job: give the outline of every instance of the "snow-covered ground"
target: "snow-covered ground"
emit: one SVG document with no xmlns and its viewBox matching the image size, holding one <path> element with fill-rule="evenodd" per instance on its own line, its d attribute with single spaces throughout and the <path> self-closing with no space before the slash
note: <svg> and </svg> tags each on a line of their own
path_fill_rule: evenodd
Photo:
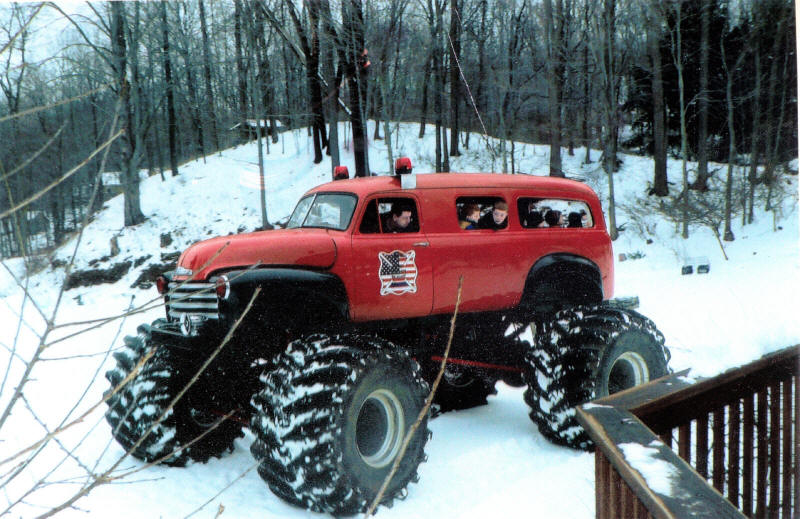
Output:
<svg viewBox="0 0 800 519">
<path fill-rule="evenodd" d="M 71 289 L 61 296 L 54 328 L 21 399 L 0 433 L 0 479 L 3 483 L 24 457 L 9 463 L 3 460 L 44 437 L 47 432 L 90 411 L 84 418 L 49 442 L 40 455 L 0 489 L 0 515 L 11 506 L 10 517 L 34 517 L 63 502 L 87 482 L 86 471 L 100 473 L 122 455 L 103 418 L 104 406 L 91 410 L 107 387 L 103 374 L 113 363 L 108 350 L 119 346 L 123 335 L 133 333 L 137 324 L 158 318 L 164 310 L 155 308 L 98 326 L 88 322 L 141 306 L 155 297 L 155 290 L 130 289 L 140 270 L 160 260 L 160 253 L 177 251 L 208 236 L 253 229 L 260 225 L 259 186 L 256 145 L 249 144 L 183 165 L 177 177 L 150 177 L 141 184 L 142 208 L 148 221 L 133 228 L 122 228 L 122 197 L 113 198 L 84 232 L 75 263 L 78 270 L 109 254 L 111 237 L 117 235 L 121 253 L 98 266 L 150 256 L 116 284 Z M 757 211 L 755 223 L 742 228 L 738 217 L 734 223 L 735 242 L 724 243 L 727 261 L 710 229 L 693 226 L 689 240 L 682 240 L 676 227 L 653 212 L 634 221 L 627 208 L 641 207 L 652 171 L 652 159 L 625 155 L 621 171 L 615 175 L 618 224 L 629 223 L 615 244 L 615 253 L 639 258 L 616 263 L 616 296 L 639 295 L 641 312 L 656 321 L 672 351 L 672 369 L 692 368 L 695 375 L 708 376 L 755 359 L 767 352 L 800 343 L 800 257 L 798 247 L 797 177 L 786 177 L 779 221 L 773 221 L 773 214 Z M 528 417 L 521 390 L 502 385 L 487 406 L 440 416 L 429 424 L 434 436 L 426 449 L 430 460 L 420 467 L 420 483 L 410 485 L 408 499 L 378 511 L 381 517 L 415 518 L 432 517 L 524 517 L 594 518 L 593 456 L 553 446 L 541 437 Z M 58 517 L 176 518 L 187 517 L 318 517 L 313 513 L 293 508 L 272 495 L 256 473 L 249 449 L 251 434 L 237 441 L 233 455 L 183 469 L 150 467 L 96 488 Z M 44 332 L 44 321 L 11 274 L 23 281 L 37 307 L 49 317 L 57 306 L 64 269 L 46 269 L 25 279 L 22 261 L 11 259 L 0 270 L 0 413 L 7 403 L 39 343 L 36 335 Z M 309 142 L 304 131 L 284 132 L 266 156 L 268 216 L 272 222 L 287 217 L 301 193 L 331 177 L 329 161 L 314 166 Z M 417 125 L 401 125 L 393 156 L 410 156 L 417 172 L 431 171 L 433 154 L 432 128 L 422 140 L 416 138 Z M 481 137 L 471 136 L 471 148 L 450 162 L 453 171 L 500 171 L 503 161 L 491 162 Z M 609 188 L 597 162 L 582 167 L 582 149 L 573 157 L 562 154 L 567 175 L 583 178 L 605 198 Z M 548 147 L 517 144 L 517 170 L 542 175 L 548 172 Z M 708 257 L 710 274 L 681 276 L 681 268 L 690 257 Z M 370 163 L 375 171 L 389 170 L 384 141 L 371 142 Z M 75 239 L 54 253 L 57 260 L 69 260 L 75 249 Z M 680 162 L 669 162 L 669 176 L 675 191 L 680 181 Z M 143 467 L 141 463 L 127 458 L 115 474 Z M 170 232 L 174 243 L 161 249 L 160 234 Z M 354 171 L 351 150 L 343 150 L 343 162 Z M 648 228 L 642 236 L 635 229 Z"/>
</svg>

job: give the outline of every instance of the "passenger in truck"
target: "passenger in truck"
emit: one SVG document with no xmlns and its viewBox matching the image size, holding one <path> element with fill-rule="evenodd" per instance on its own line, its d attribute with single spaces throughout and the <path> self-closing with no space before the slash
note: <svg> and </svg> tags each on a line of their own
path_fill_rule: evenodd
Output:
<svg viewBox="0 0 800 519">
<path fill-rule="evenodd" d="M 508 212 L 508 207 L 507 203 L 501 200 L 497 200 L 493 205 L 492 211 L 483 216 L 478 223 L 478 229 L 492 229 L 497 230 L 507 228 Z"/>
<path fill-rule="evenodd" d="M 469 203 L 462 208 L 459 220 L 460 228 L 469 230 L 476 229 L 480 218 L 481 210 L 479 204 Z"/>
<path fill-rule="evenodd" d="M 382 224 L 383 232 L 388 233 L 395 233 L 412 232 L 411 222 L 413 213 L 412 209 L 408 204 L 400 203 L 393 203 L 390 211 L 382 215 Z"/>
<path fill-rule="evenodd" d="M 544 217 L 545 221 L 549 227 L 562 227 L 564 222 L 563 216 L 561 212 L 557 210 L 549 210 Z"/>
</svg>

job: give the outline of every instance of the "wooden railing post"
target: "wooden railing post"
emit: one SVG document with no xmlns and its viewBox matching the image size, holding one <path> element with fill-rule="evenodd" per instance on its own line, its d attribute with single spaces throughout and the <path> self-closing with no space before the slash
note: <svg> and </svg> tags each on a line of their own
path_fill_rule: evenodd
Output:
<svg viewBox="0 0 800 519">
<path fill-rule="evenodd" d="M 765 356 L 750 364 L 694 384 L 682 372 L 577 408 L 577 417 L 596 444 L 596 510 L 598 519 L 651 517 L 656 518 L 703 517 L 794 519 L 800 516 L 800 359 L 800 345 Z M 669 490 L 651 488 L 646 476 L 662 462 L 672 466 L 656 472 L 671 474 Z M 673 447 L 673 434 L 677 428 L 677 445 Z M 643 455 L 651 461 L 641 462 Z"/>
</svg>

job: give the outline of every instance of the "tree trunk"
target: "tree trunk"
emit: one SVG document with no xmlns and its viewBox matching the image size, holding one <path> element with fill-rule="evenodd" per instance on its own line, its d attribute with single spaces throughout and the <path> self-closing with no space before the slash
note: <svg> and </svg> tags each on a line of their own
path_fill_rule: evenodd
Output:
<svg viewBox="0 0 800 519">
<path fill-rule="evenodd" d="M 585 148 L 585 155 L 583 164 L 591 164 L 591 141 L 592 143 L 591 132 L 590 118 L 591 110 L 591 88 L 589 62 L 589 47 L 588 34 L 584 35 L 585 41 L 583 47 L 583 91 L 582 114 L 582 138 Z M 584 25 L 588 33 L 590 19 L 590 3 L 586 1 L 584 9 Z"/>
<path fill-rule="evenodd" d="M 563 5 L 562 0 L 556 0 L 556 13 L 553 13 L 553 0 L 543 0 L 544 8 L 547 54 L 548 97 L 550 157 L 550 176 L 564 177 L 561 158 L 561 125 L 562 71 L 561 61 L 562 61 L 561 25 L 563 21 Z"/>
<path fill-rule="evenodd" d="M 682 7 L 680 3 L 675 5 L 676 12 L 676 17 L 675 38 L 673 41 L 673 58 L 678 77 L 681 148 L 682 172 L 682 238 L 687 239 L 689 235 L 688 226 L 689 214 L 689 191 L 687 161 L 688 161 L 688 136 L 686 120 L 686 112 L 687 108 L 685 100 L 685 90 L 683 72 L 682 31 L 681 27 L 682 23 Z"/>
<path fill-rule="evenodd" d="M 486 113 L 486 102 L 485 98 L 486 84 L 487 80 L 486 75 L 486 51 L 485 51 L 487 31 L 487 18 L 488 0 L 481 0 L 480 5 L 481 15 L 480 28 L 480 32 L 478 40 L 478 75 L 476 88 L 475 103 L 476 116 L 479 117 L 479 113 Z M 481 131 L 486 132 L 481 127 Z"/>
<path fill-rule="evenodd" d="M 240 140 L 245 143 L 249 138 L 247 119 L 246 71 L 242 45 L 242 11 L 241 0 L 234 0 L 234 28 L 235 56 L 237 68 L 238 90 L 238 116 L 240 127 Z"/>
<path fill-rule="evenodd" d="M 111 2 L 111 6 L 112 51 L 117 92 L 120 97 L 123 124 L 126 132 L 120 139 L 121 181 L 124 197 L 124 225 L 129 227 L 144 222 L 144 216 L 141 210 L 139 189 L 138 164 L 136 145 L 137 128 L 134 119 L 136 115 L 130 92 L 137 87 L 129 83 L 127 77 L 128 53 L 125 34 L 125 12 L 124 4 L 120 2 Z"/>
<path fill-rule="evenodd" d="M 698 131 L 697 154 L 698 168 L 697 177 L 691 188 L 703 192 L 708 190 L 707 182 L 708 176 L 708 155 L 707 151 L 708 139 L 708 121 L 709 99 L 708 91 L 709 69 L 709 33 L 711 4 L 709 0 L 701 0 L 701 30 L 700 53 L 700 89 L 698 103 L 699 126 Z"/>
<path fill-rule="evenodd" d="M 781 14 L 774 37 L 770 55 L 770 68 L 767 95 L 767 124 L 766 131 L 767 141 L 765 147 L 765 165 L 763 179 L 771 195 L 772 185 L 774 179 L 774 171 L 777 161 L 777 142 L 779 131 L 775 119 L 775 106 L 778 95 L 778 61 L 783 34 L 783 27 L 787 12 L 781 8 Z M 765 211 L 771 211 L 771 197 L 768 196 L 765 203 Z"/>
<path fill-rule="evenodd" d="M 754 202 L 755 188 L 757 181 L 757 171 L 760 155 L 759 139 L 761 138 L 761 128 L 760 123 L 762 114 L 761 113 L 761 55 L 760 48 L 757 41 L 754 50 L 755 54 L 754 59 L 754 68 L 755 80 L 753 96 L 752 128 L 751 135 L 750 158 L 750 164 L 748 177 L 747 214 L 747 223 L 753 223 L 754 219 Z"/>
<path fill-rule="evenodd" d="M 332 23 L 332 19 L 328 0 L 322 0 L 321 5 L 321 14 L 327 38 L 327 44 L 325 48 L 324 68 L 329 86 L 328 92 L 325 98 L 325 103 L 329 125 L 327 154 L 331 156 L 331 175 L 336 166 L 340 165 L 338 128 L 339 110 L 339 87 L 341 83 L 342 65 L 341 63 L 337 72 L 334 65 L 334 54 L 338 39 L 335 28 Z"/>
<path fill-rule="evenodd" d="M 427 122 L 428 100 L 428 87 L 429 77 L 432 72 L 432 55 L 425 63 L 424 68 L 424 72 L 421 77 L 422 88 L 420 116 L 420 124 L 418 138 L 424 137 Z"/>
<path fill-rule="evenodd" d="M 736 150 L 735 139 L 735 130 L 733 112 L 734 108 L 733 104 L 732 85 L 732 73 L 729 73 L 726 85 L 726 100 L 728 112 L 727 118 L 729 135 L 729 146 L 727 172 L 726 185 L 725 189 L 724 232 L 723 241 L 734 241 L 734 236 L 731 225 L 732 205 L 732 194 L 733 172 L 734 167 Z"/>
<path fill-rule="evenodd" d="M 220 150 L 220 145 L 216 120 L 215 99 L 212 83 L 211 60 L 212 62 L 208 33 L 204 0 L 198 0 L 199 13 L 201 28 L 203 47 L 203 63 L 205 87 L 205 101 L 203 104 L 207 124 L 209 124 L 214 150 Z"/>
<path fill-rule="evenodd" d="M 301 22 L 291 1 L 287 1 L 287 6 L 300 42 L 301 48 L 305 56 L 306 76 L 309 98 L 308 106 L 312 116 L 312 138 L 314 150 L 314 164 L 321 163 L 323 158 L 322 149 L 325 145 L 325 124 L 323 112 L 321 86 L 319 75 L 320 53 L 319 31 L 320 27 L 319 2 L 315 1 L 306 3 L 308 15 L 310 34 L 307 38 Z"/>
<path fill-rule="evenodd" d="M 667 142 L 665 118 L 664 91 L 662 73 L 662 65 L 658 33 L 661 24 L 655 25 L 655 21 L 650 21 L 651 28 L 648 32 L 648 45 L 652 66 L 652 73 L 651 77 L 653 100 L 653 132 L 654 176 L 652 193 L 658 197 L 668 196 L 667 149 Z"/>
<path fill-rule="evenodd" d="M 450 64 L 450 137 L 449 155 L 453 156 L 460 156 L 458 137 L 459 135 L 459 110 L 461 95 L 461 82 L 459 69 L 459 65 L 461 57 L 461 42 L 460 38 L 461 16 L 459 2 L 458 0 L 450 0 L 451 13 L 450 28 L 450 41 L 452 44 Z"/>
<path fill-rule="evenodd" d="M 348 39 L 347 44 L 347 55 L 348 79 L 354 154 L 355 176 L 360 177 L 370 176 L 368 157 L 368 144 L 366 123 L 365 118 L 368 62 L 366 53 L 362 7 L 360 0 L 344 0 L 342 4 L 343 25 L 344 33 Z"/>
<path fill-rule="evenodd" d="M 768 190 L 766 200 L 766 210 L 771 211 L 775 180 L 774 170 L 777 164 L 779 154 L 781 127 L 782 129 L 786 105 L 786 89 L 789 87 L 788 82 L 781 82 L 780 87 L 779 85 L 781 98 L 778 103 L 778 109 L 777 120 L 775 120 L 776 116 L 773 111 L 769 111 L 770 117 L 774 122 L 771 125 L 774 129 L 772 137 L 772 145 L 771 149 L 767 150 L 768 156 L 765 179 Z M 783 54 L 783 70 L 779 77 L 786 78 L 791 50 L 787 49 Z M 777 44 L 773 49 L 773 62 L 776 62 L 781 53 L 780 48 Z M 779 30 L 786 31 L 783 18 L 779 24 Z M 790 35 L 786 34 L 788 40 Z M 781 34 L 779 40 L 783 39 Z M 790 42 L 789 46 L 794 46 Z M 770 96 L 774 95 L 771 91 Z"/>
<path fill-rule="evenodd" d="M 600 49 L 601 55 L 598 62 L 602 69 L 601 78 L 602 88 L 602 109 L 604 130 L 601 134 L 603 151 L 603 168 L 607 175 L 609 187 L 609 197 L 608 216 L 609 234 L 612 240 L 616 240 L 618 236 L 618 230 L 616 225 L 614 180 L 613 175 L 616 169 L 616 152 L 615 147 L 617 128 L 617 98 L 618 92 L 616 84 L 617 79 L 615 43 L 616 35 L 616 0 L 604 0 Z"/>
<path fill-rule="evenodd" d="M 175 86 L 172 74 L 171 61 L 169 53 L 169 39 L 168 24 L 166 6 L 166 0 L 162 0 L 161 5 L 162 37 L 162 55 L 165 78 L 167 98 L 168 134 L 169 146 L 170 166 L 172 170 L 172 176 L 178 176 L 177 140 L 176 137 L 177 127 L 176 122 L 174 94 Z"/>
<path fill-rule="evenodd" d="M 728 159 L 727 174 L 725 192 L 724 227 L 723 241 L 734 241 L 734 235 L 732 231 L 731 221 L 732 207 L 732 193 L 733 175 L 736 153 L 736 144 L 734 118 L 733 87 L 734 74 L 739 65 L 743 61 L 744 55 L 743 50 L 732 70 L 728 69 L 726 61 L 724 39 L 720 38 L 720 48 L 726 75 L 726 93 L 727 123 L 729 136 Z"/>
<path fill-rule="evenodd" d="M 193 69 L 193 65 L 189 51 L 189 46 L 190 38 L 187 34 L 184 41 L 177 46 L 185 64 L 186 74 L 186 84 L 188 92 L 190 107 L 189 111 L 191 115 L 192 122 L 197 140 L 197 148 L 192 156 L 193 159 L 198 152 L 205 160 L 206 153 L 203 123 L 198 98 L 198 92 L 197 83 Z M 178 27 L 181 27 L 180 12 L 180 6 L 178 12 Z M 186 4 L 182 4 L 183 8 L 186 9 Z M 184 13 L 187 17 L 189 13 Z"/>
<path fill-rule="evenodd" d="M 95 182 L 99 183 L 97 194 L 91 201 L 90 213 L 95 213 L 101 210 L 104 202 L 102 177 L 100 168 L 101 166 L 100 161 L 94 161 L 95 166 L 94 170 Z M 94 94 L 90 96 L 90 101 L 92 121 L 92 127 L 93 143 L 95 150 L 102 144 L 98 127 L 97 103 L 98 101 L 97 96 Z"/>
</svg>

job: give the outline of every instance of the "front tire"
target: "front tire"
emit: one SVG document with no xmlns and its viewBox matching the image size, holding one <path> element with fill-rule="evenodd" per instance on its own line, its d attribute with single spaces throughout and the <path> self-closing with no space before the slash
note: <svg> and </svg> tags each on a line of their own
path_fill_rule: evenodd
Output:
<svg viewBox="0 0 800 519">
<path fill-rule="evenodd" d="M 525 369 L 524 376 L 527 386 L 524 397 L 531 409 L 530 417 L 536 423 L 541 434 L 556 444 L 587 450 L 592 447 L 592 442 L 575 417 L 574 406 L 642 384 L 666 375 L 668 371 L 669 350 L 664 346 L 664 337 L 651 320 L 633 311 L 605 306 L 583 306 L 558 312 L 552 319 L 544 321 L 537 327 L 534 344 L 525 354 Z"/>
<path fill-rule="evenodd" d="M 105 416 L 112 429 L 112 434 L 121 446 L 135 457 L 146 462 L 157 462 L 175 466 L 184 466 L 190 461 L 206 462 L 212 457 L 220 457 L 233 450 L 234 439 L 243 436 L 242 425 L 231 419 L 219 421 L 219 413 L 226 414 L 232 409 L 221 409 L 213 415 L 208 411 L 213 405 L 211 394 L 224 383 L 210 371 L 205 372 L 170 409 L 170 404 L 196 373 L 196 368 L 173 351 L 153 338 L 150 325 L 138 327 L 138 336 L 125 336 L 123 348 L 114 354 L 117 365 L 105 374 L 111 385 L 107 403 L 109 407 Z M 144 362 L 137 374 L 115 393 L 111 393 L 135 368 L 152 349 L 152 356 Z"/>
<path fill-rule="evenodd" d="M 378 492 L 399 453 L 404 436 L 419 415 L 429 390 L 417 364 L 405 352 L 378 338 L 352 335 L 329 336 L 318 334 L 291 343 L 286 351 L 278 356 L 272 369 L 262 375 L 263 389 L 250 400 L 254 410 L 251 427 L 257 438 L 250 450 L 259 463 L 258 472 L 274 493 L 294 505 L 336 515 L 350 515 L 366 511 Z M 417 468 L 424 458 L 424 447 L 429 435 L 426 416 L 414 435 L 381 501 L 385 506 L 404 493 L 408 482 L 417 480 Z"/>
</svg>

